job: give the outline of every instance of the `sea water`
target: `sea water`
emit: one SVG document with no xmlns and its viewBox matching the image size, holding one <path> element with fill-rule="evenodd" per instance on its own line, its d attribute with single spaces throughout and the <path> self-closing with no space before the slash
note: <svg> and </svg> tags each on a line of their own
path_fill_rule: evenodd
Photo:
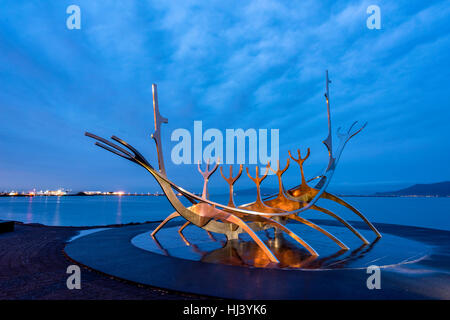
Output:
<svg viewBox="0 0 450 320">
<path fill-rule="evenodd" d="M 55 197 L 38 196 L 34 197 L 0 197 L 0 219 L 19 221 L 27 223 L 38 223 L 53 226 L 98 226 L 162 220 L 174 210 L 165 197 L 161 196 L 69 196 Z M 414 197 L 347 197 L 342 198 L 356 207 L 372 222 L 390 223 L 439 229 L 450 230 L 450 198 Z M 361 220 L 349 210 L 330 201 L 321 199 L 317 204 L 330 209 L 348 220 Z M 320 212 L 309 210 L 301 215 L 306 218 L 317 219 L 330 219 L 330 217 Z M 254 201 L 254 196 L 242 195 L 236 195 L 236 202 L 240 204 Z M 212 200 L 224 203 L 228 202 L 228 195 L 211 196 Z"/>
</svg>

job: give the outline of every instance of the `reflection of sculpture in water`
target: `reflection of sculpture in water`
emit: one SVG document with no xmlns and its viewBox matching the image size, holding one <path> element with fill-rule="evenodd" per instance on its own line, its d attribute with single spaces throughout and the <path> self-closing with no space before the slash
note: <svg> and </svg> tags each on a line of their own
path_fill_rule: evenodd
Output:
<svg viewBox="0 0 450 320">
<path fill-rule="evenodd" d="M 180 255 L 184 257 L 187 253 L 194 259 L 202 262 L 224 264 L 239 266 L 247 266 L 267 268 L 292 268 L 315 269 L 326 269 L 331 268 L 336 269 L 345 268 L 355 261 L 363 258 L 374 246 L 377 240 L 373 241 L 370 245 L 363 244 L 359 247 L 353 250 L 338 249 L 323 255 L 319 257 L 310 255 L 281 234 L 273 237 L 267 234 L 268 240 L 265 242 L 271 251 L 276 255 L 280 262 L 274 265 L 255 242 L 241 239 L 226 241 L 213 239 L 219 247 L 212 248 L 208 245 L 205 249 L 199 248 L 206 242 L 202 241 L 197 244 L 190 242 L 182 235 L 183 240 L 188 247 L 189 245 L 189 250 L 175 255 Z M 158 248 L 164 255 L 171 256 L 170 252 L 155 238 L 153 238 Z M 167 232 L 163 237 L 165 243 L 171 243 L 175 240 Z"/>
<path fill-rule="evenodd" d="M 331 180 L 342 152 L 347 142 L 364 128 L 354 129 L 356 122 L 343 134 L 339 128 L 337 132 L 340 143 L 334 152 L 332 143 L 328 72 L 326 82 L 326 98 L 328 117 L 328 137 L 323 141 L 329 153 L 328 165 L 321 176 L 306 180 L 303 165 L 310 155 L 309 148 L 306 156 L 302 159 L 300 149 L 296 158 L 289 152 L 290 158 L 299 164 L 301 176 L 301 184 L 286 191 L 283 186 L 282 176 L 289 166 L 289 158 L 284 169 L 280 170 L 279 161 L 277 171 L 273 170 L 278 178 L 279 188 L 279 193 L 262 200 L 260 186 L 267 176 L 269 164 L 261 177 L 257 166 L 254 178 L 246 167 L 247 175 L 255 182 L 257 194 L 256 201 L 250 204 L 236 207 L 233 197 L 233 185 L 242 174 L 242 164 L 238 175 L 233 178 L 231 166 L 230 177 L 226 179 L 220 167 L 221 174 L 228 183 L 230 191 L 228 205 L 221 204 L 208 199 L 207 183 L 218 167 L 218 160 L 213 168 L 209 171 L 209 160 L 205 172 L 198 168 L 204 179 L 202 196 L 198 196 L 178 186 L 166 177 L 161 141 L 161 123 L 167 123 L 167 119 L 160 115 L 157 96 L 156 85 L 153 85 L 153 99 L 155 130 L 152 137 L 155 141 L 158 156 L 159 170 L 154 169 L 144 157 L 134 148 L 124 141 L 114 136 L 111 137 L 117 144 L 89 133 L 85 134 L 97 140 L 96 145 L 137 164 L 149 171 L 159 184 L 168 199 L 176 211 L 171 214 L 151 233 L 153 238 L 168 221 L 181 216 L 187 221 L 179 230 L 180 236 L 185 228 L 191 224 L 204 229 L 212 237 L 212 233 L 224 234 L 229 241 L 238 239 L 239 234 L 247 233 L 269 261 L 273 263 L 280 263 L 279 256 L 290 253 L 278 252 L 275 245 L 271 250 L 256 232 L 273 228 L 275 232 L 275 239 L 279 238 L 282 232 L 296 242 L 308 252 L 310 256 L 317 257 L 318 253 L 301 237 L 288 227 L 290 220 L 294 220 L 320 232 L 332 240 L 343 250 L 350 250 L 343 242 L 320 226 L 300 216 L 301 213 L 309 209 L 321 212 L 334 218 L 351 231 L 366 245 L 370 242 L 344 219 L 327 209 L 318 206 L 316 202 L 321 198 L 333 201 L 351 210 L 365 222 L 379 239 L 381 235 L 373 225 L 355 208 L 343 200 L 327 192 L 326 189 Z M 174 192 L 180 193 L 193 204 L 188 207 L 184 206 Z M 319 179 L 314 187 L 309 187 L 308 182 Z M 190 242 L 183 236 L 187 245 Z"/>
</svg>

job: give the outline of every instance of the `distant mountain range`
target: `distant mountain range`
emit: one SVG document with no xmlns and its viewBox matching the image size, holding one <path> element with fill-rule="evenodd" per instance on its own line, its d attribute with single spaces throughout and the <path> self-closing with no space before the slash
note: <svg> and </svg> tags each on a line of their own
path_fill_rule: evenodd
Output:
<svg viewBox="0 0 450 320">
<path fill-rule="evenodd" d="M 367 196 L 423 196 L 446 197 L 450 197 L 450 181 L 443 182 L 428 184 L 417 184 L 400 190 L 384 192 L 378 192 L 372 195 L 364 195 Z M 262 196 L 272 194 L 276 194 L 278 191 L 278 189 L 272 188 L 261 188 L 261 192 Z M 256 194 L 255 188 L 246 189 L 237 191 L 238 194 L 243 195 Z M 339 195 L 344 196 L 345 194 L 336 193 Z M 364 196 L 362 195 L 357 195 L 354 196 Z"/>
<path fill-rule="evenodd" d="M 429 196 L 450 197 L 450 181 L 446 181 L 444 182 L 435 183 L 429 184 L 417 184 L 407 188 L 395 191 L 387 192 L 378 192 L 374 195 L 379 196 Z"/>
<path fill-rule="evenodd" d="M 374 194 L 363 194 L 353 193 L 335 192 L 331 192 L 339 196 L 373 197 L 382 196 L 390 197 L 401 196 L 412 196 L 410 197 L 419 196 L 442 197 L 450 197 L 450 181 L 446 181 L 444 182 L 435 183 L 429 184 L 416 184 L 412 186 L 402 189 L 394 191 L 382 192 L 378 192 Z M 277 188 L 261 187 L 261 194 L 263 198 L 268 195 L 275 194 L 279 193 Z M 256 195 L 256 188 L 249 188 L 245 189 L 234 190 L 239 195 Z M 226 192 L 218 193 L 222 195 L 229 194 Z"/>
</svg>

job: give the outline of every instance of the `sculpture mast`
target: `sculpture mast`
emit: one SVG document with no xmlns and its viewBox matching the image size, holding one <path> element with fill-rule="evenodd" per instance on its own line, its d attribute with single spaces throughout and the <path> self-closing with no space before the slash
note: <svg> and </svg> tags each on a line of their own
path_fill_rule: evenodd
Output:
<svg viewBox="0 0 450 320">
<path fill-rule="evenodd" d="M 156 146 L 157 150 L 158 159 L 159 171 L 163 176 L 167 176 L 166 173 L 164 163 L 162 146 L 161 141 L 161 123 L 168 123 L 168 119 L 161 116 L 159 109 L 157 91 L 157 84 L 152 84 L 153 103 L 154 115 L 154 120 L 155 130 L 151 136 L 155 141 Z"/>
<path fill-rule="evenodd" d="M 331 83 L 331 79 L 330 81 L 328 75 L 328 70 L 326 70 L 326 91 L 325 95 L 327 106 L 328 126 L 328 135 L 326 139 L 323 142 L 327 148 L 329 153 L 330 161 L 329 165 L 331 165 L 332 158 L 333 154 L 332 147 L 332 137 L 331 120 L 329 90 L 329 84 Z"/>
<path fill-rule="evenodd" d="M 324 95 L 326 99 L 327 106 L 328 126 L 328 135 L 326 139 L 322 141 L 323 143 L 326 147 L 328 151 L 329 155 L 329 162 L 327 168 L 327 170 L 331 168 L 334 164 L 333 152 L 332 145 L 332 137 L 331 118 L 329 92 L 329 85 L 331 81 L 328 76 L 328 70 L 326 70 L 326 91 Z M 320 188 L 324 185 L 326 178 L 322 177 L 316 185 L 315 188 Z"/>
</svg>

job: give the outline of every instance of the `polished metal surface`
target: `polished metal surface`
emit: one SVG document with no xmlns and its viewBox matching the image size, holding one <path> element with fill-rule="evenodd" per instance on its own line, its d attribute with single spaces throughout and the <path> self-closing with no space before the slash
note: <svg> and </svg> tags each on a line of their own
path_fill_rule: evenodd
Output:
<svg viewBox="0 0 450 320">
<path fill-rule="evenodd" d="M 261 239 L 256 232 L 273 228 L 277 239 L 284 232 L 307 250 L 312 257 L 318 256 L 317 251 L 286 225 L 290 220 L 294 220 L 314 229 L 331 239 L 343 250 L 349 249 L 345 244 L 332 234 L 316 224 L 298 215 L 302 212 L 311 209 L 327 214 L 341 223 L 352 232 L 366 245 L 370 242 L 346 221 L 331 211 L 316 205 L 319 198 L 324 198 L 335 202 L 349 209 L 360 217 L 373 231 L 379 239 L 381 235 L 375 227 L 355 208 L 338 197 L 326 192 L 346 143 L 364 128 L 366 124 L 355 130 L 356 121 L 346 132 L 336 131 L 340 142 L 335 152 L 333 153 L 329 91 L 328 85 L 330 81 L 326 72 L 326 98 L 328 118 L 328 136 L 323 142 L 328 150 L 329 154 L 328 164 L 323 174 L 318 177 L 307 180 L 304 172 L 303 165 L 310 155 L 309 147 L 304 159 L 298 149 L 298 158 L 294 157 L 289 150 L 289 157 L 300 166 L 301 185 L 285 191 L 282 181 L 282 176 L 289 166 L 290 162 L 289 158 L 285 167 L 281 171 L 279 160 L 277 172 L 273 170 L 268 163 L 264 174 L 260 178 L 258 165 L 254 178 L 246 167 L 247 175 L 256 184 L 256 199 L 253 203 L 237 206 L 234 202 L 234 184 L 241 176 L 243 169 L 242 164 L 237 176 L 233 178 L 231 165 L 229 178 L 225 177 L 220 166 L 220 173 L 229 185 L 230 198 L 227 205 L 222 204 L 209 200 L 207 187 L 209 179 L 219 166 L 219 160 L 210 171 L 208 159 L 205 172 L 201 170 L 199 162 L 198 169 L 204 180 L 202 195 L 198 196 L 178 186 L 167 178 L 164 162 L 161 140 L 161 124 L 169 121 L 160 115 L 158 101 L 156 84 L 152 85 L 155 130 L 152 136 L 155 142 L 158 158 L 159 170 L 155 170 L 143 156 L 134 148 L 124 141 L 114 136 L 110 138 L 120 144 L 119 145 L 90 133 L 85 134 L 97 140 L 96 145 L 133 162 L 143 167 L 154 177 L 161 187 L 167 198 L 175 209 L 150 235 L 156 240 L 156 233 L 169 221 L 178 217 L 183 217 L 187 222 L 177 231 L 187 245 L 192 245 L 182 232 L 190 223 L 207 231 L 209 236 L 213 238 L 211 232 L 223 234 L 230 240 L 237 240 L 240 233 L 247 233 L 272 263 L 280 263 L 276 256 Z M 274 172 L 278 179 L 279 187 L 278 193 L 263 200 L 261 196 L 261 183 L 267 176 L 269 169 Z M 178 192 L 191 202 L 193 206 L 185 207 L 177 197 L 174 191 Z M 309 186 L 308 182 L 317 178 L 320 179 L 314 188 Z"/>
<path fill-rule="evenodd" d="M 261 238 L 275 255 L 281 264 L 272 264 L 266 255 L 252 239 L 246 235 L 242 235 L 238 240 L 227 241 L 225 236 L 217 234 L 213 239 L 201 229 L 193 226 L 187 227 L 184 231 L 184 235 L 181 239 L 176 231 L 180 223 L 174 223 L 160 231 L 157 244 L 149 237 L 147 232 L 141 234 L 132 243 L 142 249 L 166 256 L 218 264 L 242 265 L 274 269 L 284 268 L 295 269 L 326 269 L 354 267 L 365 268 L 375 260 L 379 263 L 395 264 L 403 261 L 406 256 L 413 260 L 417 258 L 416 253 L 422 252 L 423 244 L 407 241 L 403 238 L 386 235 L 380 242 L 376 239 L 367 245 L 362 243 L 343 226 L 331 220 L 322 220 L 328 230 L 346 242 L 351 249 L 346 250 L 334 245 L 319 232 L 308 232 L 308 226 L 293 222 L 289 223 L 290 230 L 298 234 L 308 234 L 308 241 L 321 256 L 313 256 L 293 239 L 285 235 L 278 237 L 273 230 L 269 229 L 260 234 Z M 364 222 L 360 222 L 357 226 L 363 226 Z M 412 256 L 407 251 L 414 252 Z"/>
<path fill-rule="evenodd" d="M 161 116 L 159 109 L 157 90 L 157 84 L 152 84 L 153 103 L 154 115 L 154 122 L 155 130 L 151 136 L 154 140 L 157 147 L 157 151 L 159 168 L 160 173 L 166 176 L 166 173 L 164 163 L 163 153 L 161 145 L 161 123 L 168 123 L 168 119 Z"/>
<path fill-rule="evenodd" d="M 229 167 L 230 175 L 227 179 L 223 173 L 222 166 L 220 168 L 220 172 L 223 178 L 229 185 L 229 199 L 228 206 L 231 207 L 236 207 L 235 203 L 234 202 L 234 186 L 235 182 L 239 179 L 242 173 L 243 169 L 243 165 L 241 163 L 238 174 L 233 179 L 233 167 L 230 165 Z"/>
</svg>

